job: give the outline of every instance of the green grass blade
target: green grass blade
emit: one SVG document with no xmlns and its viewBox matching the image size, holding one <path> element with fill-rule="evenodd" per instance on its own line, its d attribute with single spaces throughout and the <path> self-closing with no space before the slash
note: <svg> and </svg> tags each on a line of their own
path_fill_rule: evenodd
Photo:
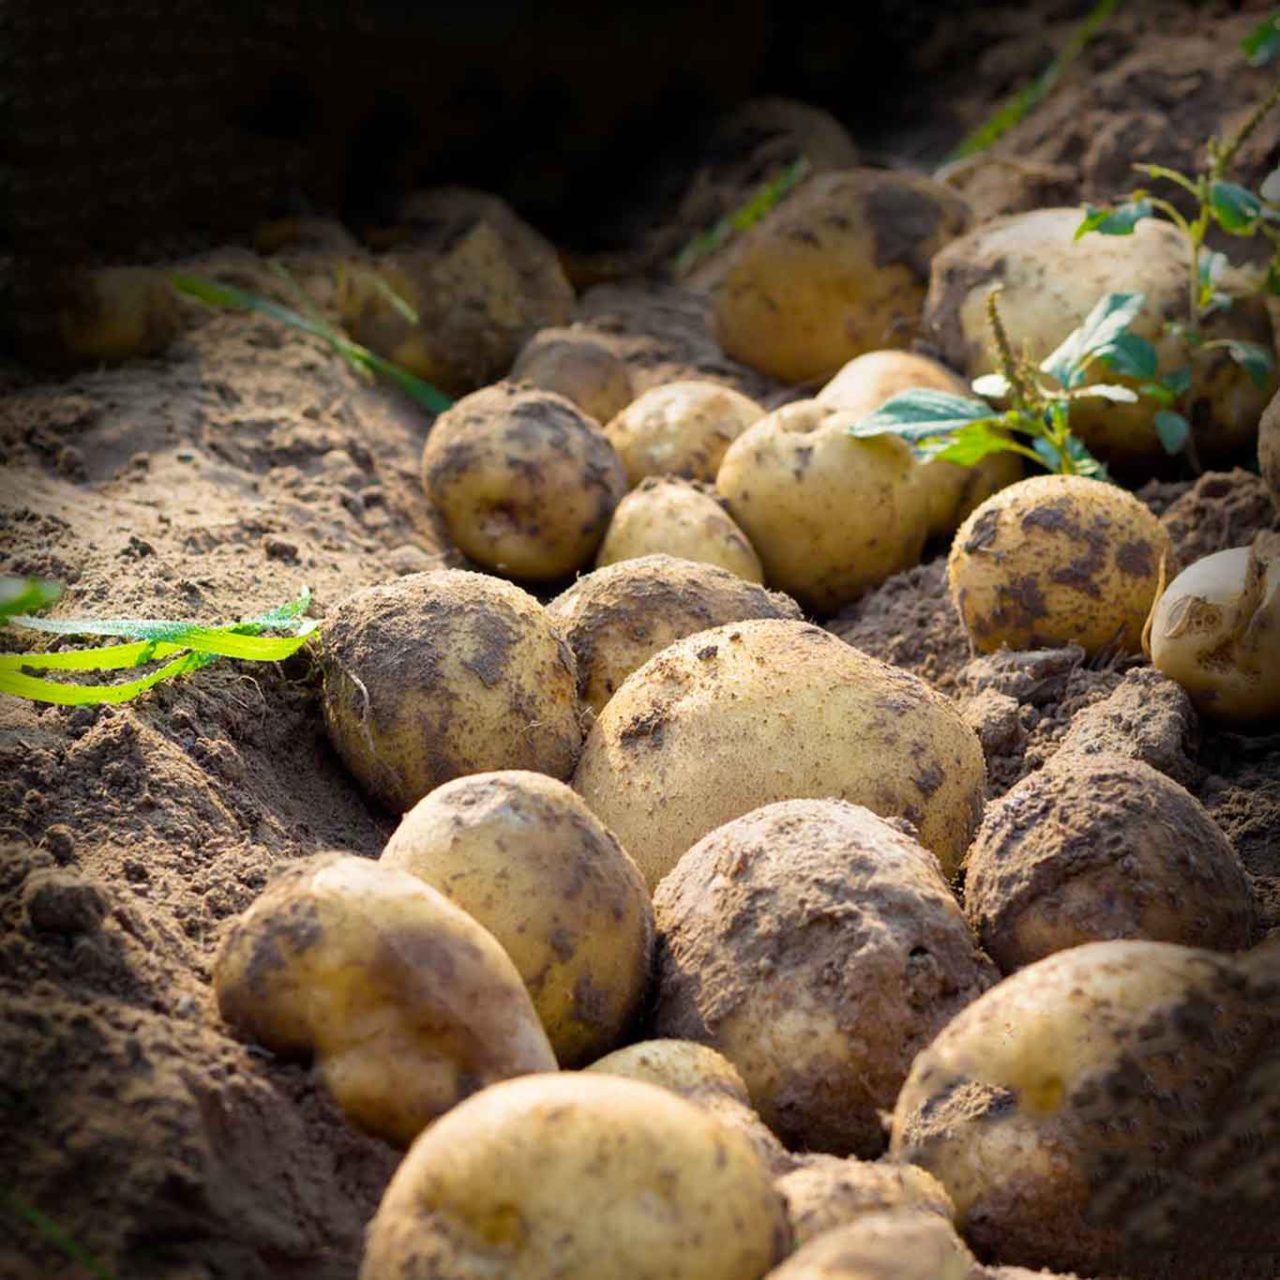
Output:
<svg viewBox="0 0 1280 1280">
<path fill-rule="evenodd" d="M 6 1190 L 0 1202 L 16 1217 L 27 1223 L 51 1246 L 86 1270 L 96 1280 L 116 1280 L 114 1273 L 85 1248 L 76 1241 L 57 1223 L 12 1192 Z"/>
<path fill-rule="evenodd" d="M 24 615 L 43 608 L 57 600 L 63 591 L 60 584 L 34 577 L 21 578 L 0 577 L 0 620 L 6 620 L 14 615 Z"/>
<path fill-rule="evenodd" d="M 189 652 L 143 677 L 118 684 L 70 684 L 28 675 L 0 667 L 0 692 L 35 701 L 67 706 L 117 704 L 133 700 L 158 684 L 211 664 L 217 657 Z"/>
<path fill-rule="evenodd" d="M 152 641 L 142 641 L 134 643 L 55 652 L 29 652 L 0 654 L 0 671 L 29 669 L 38 670 L 92 671 L 118 670 L 139 666 L 189 651 L 186 646 L 165 644 Z"/>
</svg>

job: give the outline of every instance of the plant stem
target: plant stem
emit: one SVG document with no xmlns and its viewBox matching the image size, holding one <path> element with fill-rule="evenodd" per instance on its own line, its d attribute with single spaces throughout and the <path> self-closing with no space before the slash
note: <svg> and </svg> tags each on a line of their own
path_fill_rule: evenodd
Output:
<svg viewBox="0 0 1280 1280">
<path fill-rule="evenodd" d="M 1227 168 L 1243 145 L 1258 127 L 1266 116 L 1280 101 L 1280 80 L 1278 80 L 1270 92 L 1231 139 L 1220 145 L 1211 145 L 1210 179 L 1219 179 L 1224 176 Z"/>
<path fill-rule="evenodd" d="M 1012 403 L 1015 409 L 1022 414 L 1032 415 L 1031 396 L 1019 363 L 1014 356 L 1009 338 L 998 309 L 998 298 L 1003 289 L 997 287 L 987 296 L 986 303 L 987 318 L 993 335 L 1001 368 L 1001 372 L 1009 383 Z"/>
</svg>

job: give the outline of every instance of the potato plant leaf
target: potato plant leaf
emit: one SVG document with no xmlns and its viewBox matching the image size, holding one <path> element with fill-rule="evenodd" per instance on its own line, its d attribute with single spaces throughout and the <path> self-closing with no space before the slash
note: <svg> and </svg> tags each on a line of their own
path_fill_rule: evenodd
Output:
<svg viewBox="0 0 1280 1280">
<path fill-rule="evenodd" d="M 1138 394 L 1131 388 L 1119 385 L 1098 383 L 1085 385 L 1074 390 L 1071 394 L 1073 399 L 1094 398 L 1100 398 L 1115 403 L 1136 403 L 1139 398 Z"/>
<path fill-rule="evenodd" d="M 1209 192 L 1209 203 L 1214 217 L 1223 230 L 1236 235 L 1249 235 L 1263 213 L 1262 201 L 1252 192 L 1236 183 L 1219 180 L 1211 184 Z"/>
<path fill-rule="evenodd" d="M 1009 451 L 1013 443 L 1009 435 L 993 425 L 992 421 L 976 421 L 963 426 L 947 437 L 939 437 L 925 440 L 920 448 L 921 455 L 929 459 L 945 461 L 968 467 L 973 465 L 992 454 Z"/>
<path fill-rule="evenodd" d="M 1143 293 L 1116 293 L 1106 294 L 1093 308 L 1080 326 L 1069 334 L 1060 346 L 1040 363 L 1040 369 L 1051 376 L 1064 388 L 1070 390 L 1082 384 L 1091 358 L 1099 358 L 1127 329 L 1140 312 L 1145 300 Z"/>
<path fill-rule="evenodd" d="M 1087 234 L 1094 233 L 1115 236 L 1125 236 L 1132 235 L 1137 224 L 1144 219 L 1154 216 L 1154 208 L 1150 200 L 1142 197 L 1114 206 L 1095 207 L 1087 204 L 1085 216 L 1074 235 L 1075 241 Z"/>
<path fill-rule="evenodd" d="M 1217 339 L 1205 345 L 1205 349 L 1223 349 L 1243 369 L 1258 388 L 1265 390 L 1269 383 L 1274 364 L 1273 358 L 1267 350 L 1259 344 L 1237 339 Z"/>
<path fill-rule="evenodd" d="M 1105 465 L 1090 453 L 1088 449 L 1076 437 L 1068 437 L 1064 447 L 1065 452 L 1071 463 L 1071 469 L 1075 474 L 1098 479 L 1109 479 Z M 1064 470 L 1060 449 L 1051 441 L 1043 437 L 1033 440 L 1033 447 L 1050 471 L 1059 472 Z"/>
<path fill-rule="evenodd" d="M 1124 331 L 1111 341 L 1096 349 L 1089 358 L 1090 363 L 1095 360 L 1103 364 L 1114 373 L 1132 378 L 1154 378 L 1158 368 L 1158 354 L 1153 344 L 1141 336 Z"/>
<path fill-rule="evenodd" d="M 983 401 L 929 389 L 917 388 L 900 393 L 890 398 L 880 409 L 849 427 L 849 435 L 861 438 L 884 434 L 895 434 L 912 441 L 955 432 L 971 423 L 991 421 L 999 416 Z"/>
<path fill-rule="evenodd" d="M 1251 66 L 1260 67 L 1274 60 L 1280 52 L 1280 13 L 1274 13 L 1259 24 L 1241 41 L 1241 48 Z"/>
<path fill-rule="evenodd" d="M 971 384 L 971 388 L 977 395 L 987 399 L 1002 399 L 1010 394 L 1012 387 L 1007 377 L 1001 373 L 995 372 L 976 377 Z"/>
<path fill-rule="evenodd" d="M 1185 446 L 1190 434 L 1190 424 L 1184 416 L 1170 409 L 1162 409 L 1156 413 L 1154 423 L 1157 434 L 1162 446 L 1168 454 L 1175 455 L 1181 452 Z"/>
</svg>

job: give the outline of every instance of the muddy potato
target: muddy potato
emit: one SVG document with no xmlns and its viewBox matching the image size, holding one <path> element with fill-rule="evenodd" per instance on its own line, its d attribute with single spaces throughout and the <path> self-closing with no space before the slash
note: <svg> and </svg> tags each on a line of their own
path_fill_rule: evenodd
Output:
<svg viewBox="0 0 1280 1280">
<path fill-rule="evenodd" d="M 479 1088 L 514 1075 L 555 1070 L 555 1058 L 517 971 L 496 940 L 467 914 L 413 876 L 354 856 L 328 853 L 294 864 L 273 881 L 259 899 L 233 923 L 214 961 L 214 986 L 221 1015 L 238 1034 L 282 1055 L 314 1055 L 326 1085 L 348 1117 L 362 1127 L 400 1145 L 409 1143 L 427 1124 Z"/>
<path fill-rule="evenodd" d="M 495 937 L 517 966 L 561 1066 L 577 1066 L 615 1045 L 638 1011 L 649 980 L 653 938 L 652 911 L 646 884 L 631 859 L 568 786 L 543 774 L 514 770 L 461 777 L 432 791 L 407 813 L 381 854 L 381 863 L 415 875 L 467 912 Z"/>
<path fill-rule="evenodd" d="M 1134 496 L 1112 484 L 1077 476 L 1044 475 L 1017 482 L 986 500 L 972 512 L 956 534 L 947 564 L 951 597 L 976 649 L 987 654 L 1005 646 L 1015 649 L 1050 648 L 1076 642 L 1092 656 L 1114 647 L 1129 653 L 1139 652 L 1144 624 L 1156 594 L 1162 564 L 1173 557 L 1168 534 L 1154 514 Z"/>
<path fill-rule="evenodd" d="M 793 800 L 765 806 L 715 830 L 691 848 L 658 886 L 654 901 L 659 940 L 653 1024 L 658 1034 L 707 1042 L 738 1067 L 760 1117 L 792 1148 L 874 1157 L 885 1145 L 880 1112 L 891 1106 L 915 1055 L 951 1017 L 995 980 L 995 970 L 980 950 L 932 855 L 903 831 L 862 807 L 835 800 Z"/>
<path fill-rule="evenodd" d="M 1047 768 L 1031 774 L 987 808 L 981 829 L 966 857 L 965 910 L 985 949 L 1006 973 L 1057 951 L 1094 941 L 1129 938 L 1171 942 L 1227 951 L 1248 947 L 1255 922 L 1250 883 L 1230 842 L 1202 806 L 1183 787 L 1141 762 L 1108 755 L 1084 757 L 1058 754 Z"/>
<path fill-rule="evenodd" d="M 898 1209 L 868 1215 L 812 1238 L 781 1266 L 770 1273 L 769 1280 L 971 1280 L 979 1272 L 973 1256 L 948 1222 L 937 1214 L 909 1209 Z"/>
<path fill-rule="evenodd" d="M 622 460 L 631 486 L 652 475 L 673 475 L 713 483 L 726 449 L 745 429 L 765 415 L 764 409 L 745 395 L 719 383 L 697 380 L 683 380 L 649 388 L 607 423 L 605 431 Z"/>
<path fill-rule="evenodd" d="M 932 256 L 967 226 L 969 214 L 964 201 L 947 188 L 923 176 L 905 172 L 857 168 L 812 177 L 729 249 L 713 300 L 715 333 L 726 354 L 774 378 L 793 383 L 829 377 L 850 359 L 871 349 L 908 347 L 918 332 Z"/>
<path fill-rule="evenodd" d="M 615 511 L 597 556 L 598 568 L 658 553 L 722 568 L 749 583 L 763 583 L 763 568 L 751 543 L 708 487 L 673 477 L 649 477 L 622 499 Z"/>
<path fill-rule="evenodd" d="M 1280 391 L 1269 403 L 1260 420 L 1258 448 L 1260 470 L 1270 492 L 1274 506 L 1280 511 Z"/>
<path fill-rule="evenodd" d="M 1177 576 L 1156 602 L 1144 642 L 1154 665 L 1186 690 L 1198 710 L 1209 719 L 1244 724 L 1280 719 L 1280 534 L 1259 533 L 1251 547 L 1237 547 L 1201 558 Z"/>
<path fill-rule="evenodd" d="M 939 362 L 911 351 L 871 351 L 851 361 L 816 394 L 817 403 L 861 417 L 869 416 L 891 398 L 911 389 L 929 389 L 972 398 L 969 384 Z M 924 490 L 928 505 L 928 531 L 931 536 L 951 533 L 975 506 L 993 493 L 1021 478 L 1024 470 L 1017 454 L 996 452 L 969 468 L 941 460 L 917 462 L 917 482 Z"/>
<path fill-rule="evenodd" d="M 518 1280 L 590 1277 L 594 1280 L 759 1280 L 788 1247 L 785 1211 L 766 1170 L 747 1141 L 683 1099 L 653 1085 L 601 1075 L 577 1073 L 525 1079 L 487 1089 L 440 1120 L 415 1143 L 389 1185 L 368 1232 L 361 1280 L 478 1280 L 481 1276 Z"/>
<path fill-rule="evenodd" d="M 548 614 L 559 624 L 576 656 L 580 699 L 598 713 L 630 674 L 658 652 L 682 637 L 732 622 L 760 618 L 801 620 L 800 610 L 788 597 L 748 582 L 722 568 L 664 555 L 649 555 L 600 568 L 582 578 L 548 605 Z"/>
<path fill-rule="evenodd" d="M 597 424 L 561 395 L 501 382 L 467 396 L 437 418 L 429 434 L 421 462 L 424 488 L 452 541 L 472 560 L 503 575 L 533 582 L 554 581 L 586 565 L 594 556 L 626 487 L 622 466 Z"/>
<path fill-rule="evenodd" d="M 977 825 L 985 782 L 985 765 L 979 741 L 951 703 L 915 676 L 865 655 L 817 626 L 784 620 L 756 620 L 721 627 L 677 641 L 632 674 L 608 703 L 590 731 L 574 780 L 575 788 L 633 856 L 653 888 L 697 840 L 724 823 L 774 801 L 810 797 L 841 798 L 913 822 L 947 874 L 953 872 Z"/>
<path fill-rule="evenodd" d="M 1001 315 L 1015 348 L 1039 361 L 1056 349 L 1108 292 L 1142 292 L 1146 304 L 1130 329 L 1157 345 L 1160 377 L 1188 364 L 1184 344 L 1162 331 L 1166 320 L 1186 320 L 1188 268 L 1186 244 L 1173 224 L 1156 220 L 1140 221 L 1132 236 L 1116 237 L 1094 234 L 1074 240 L 1084 212 L 1077 208 L 1049 208 L 1002 217 L 983 224 L 946 246 L 934 260 L 925 314 L 925 333 L 947 364 L 972 378 L 995 369 L 985 308 L 988 295 L 999 286 Z M 1222 457 L 1250 443 L 1275 382 L 1260 390 L 1224 350 L 1197 357 L 1188 405 L 1200 457 Z M 1134 405 L 1093 398 L 1079 401 L 1072 409 L 1071 428 L 1098 457 L 1146 476 L 1144 466 L 1165 456 L 1153 423 L 1160 405 L 1147 397 Z M 1261 298 L 1241 296 L 1207 322 L 1206 337 L 1244 339 L 1272 348 L 1272 326 Z M 1127 383 L 1112 370 L 1098 364 L 1089 381 Z"/>
<path fill-rule="evenodd" d="M 509 374 L 511 381 L 524 382 L 565 397 L 600 424 L 607 423 L 632 401 L 634 393 L 629 368 L 596 334 L 570 327 L 541 329 L 521 350 Z"/>
<path fill-rule="evenodd" d="M 857 440 L 847 433 L 859 417 L 809 400 L 787 404 L 749 428 L 727 451 L 717 479 L 717 491 L 761 558 L 767 583 L 795 597 L 804 607 L 819 613 L 832 613 L 866 589 L 919 562 L 928 529 L 928 498 L 916 482 L 916 468 L 909 445 L 892 435 Z"/>
<path fill-rule="evenodd" d="M 486 575 L 450 570 L 404 576 L 395 582 L 362 590 L 338 605 L 322 625 L 320 652 L 325 720 L 333 746 L 367 793 L 391 811 L 402 814 L 431 789 L 460 775 L 504 768 L 530 769 L 564 779 L 572 771 L 581 742 L 576 693 L 576 666 L 571 651 L 535 598 L 511 584 Z"/>
<path fill-rule="evenodd" d="M 146 267 L 109 267 L 73 274 L 51 290 L 56 309 L 55 321 L 57 357 L 75 364 L 112 363 L 157 354 L 170 344 L 182 327 L 176 294 L 163 271 Z"/>
<path fill-rule="evenodd" d="M 1270 1156 L 1280 1138 L 1280 1115 L 1273 1104 L 1277 1038 L 1280 1034 L 1280 951 L 1263 946 L 1238 958 L 1166 943 L 1120 941 L 1093 943 L 1060 952 L 1015 973 L 961 1012 L 917 1058 L 895 1108 L 891 1149 L 896 1158 L 922 1165 L 943 1182 L 957 1208 L 959 1228 L 979 1255 L 997 1262 L 1099 1275 L 1217 1280 L 1225 1274 L 1264 1280 L 1280 1243 Z"/>
</svg>

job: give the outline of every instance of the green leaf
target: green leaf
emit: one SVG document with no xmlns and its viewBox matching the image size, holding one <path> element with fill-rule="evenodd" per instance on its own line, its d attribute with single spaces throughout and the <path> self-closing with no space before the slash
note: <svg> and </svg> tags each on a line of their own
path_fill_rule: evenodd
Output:
<svg viewBox="0 0 1280 1280">
<path fill-rule="evenodd" d="M 1002 452 L 1017 451 L 1017 445 L 1008 435 L 987 421 L 978 421 L 959 428 L 952 436 L 926 442 L 922 452 L 931 460 L 945 461 L 968 467 L 972 466 L 991 454 Z"/>
<path fill-rule="evenodd" d="M 1002 373 L 994 372 L 976 377 L 971 384 L 972 390 L 978 395 L 988 399 L 1000 399 L 1009 395 L 1013 388 L 1009 381 Z"/>
<path fill-rule="evenodd" d="M 1169 455 L 1175 455 L 1183 451 L 1190 434 L 1190 424 L 1184 416 L 1171 410 L 1160 410 L 1155 416 L 1154 423 L 1161 445 Z"/>
<path fill-rule="evenodd" d="M 1187 365 L 1171 371 L 1161 378 L 1161 384 L 1176 396 L 1181 396 L 1191 389 L 1192 377 L 1191 365 Z"/>
<path fill-rule="evenodd" d="M 1088 384 L 1075 390 L 1071 394 L 1073 399 L 1082 398 L 1100 398 L 1117 403 L 1136 403 L 1139 398 L 1137 393 L 1130 388 L 1124 386 L 1109 384 Z"/>
<path fill-rule="evenodd" d="M 1280 14 L 1272 14 L 1251 31 L 1241 42 L 1241 48 L 1252 66 L 1262 66 L 1275 59 L 1280 52 Z"/>
<path fill-rule="evenodd" d="M 1273 261 L 1269 263 L 1265 285 L 1265 289 L 1271 296 L 1280 296 L 1280 263 Z"/>
<path fill-rule="evenodd" d="M 1050 471 L 1064 473 L 1071 473 L 1098 479 L 1108 479 L 1106 466 L 1091 454 L 1077 438 L 1069 436 L 1061 453 L 1049 439 L 1041 437 L 1033 441 L 1033 448 Z M 1063 451 L 1070 464 L 1063 463 Z"/>
<path fill-rule="evenodd" d="M 58 599 L 62 592 L 60 584 L 34 577 L 18 578 L 0 576 L 0 620 L 6 620 L 14 615 L 26 614 L 46 607 Z"/>
<path fill-rule="evenodd" d="M 1223 229 L 1232 234 L 1250 234 L 1263 211 L 1262 201 L 1254 193 L 1235 183 L 1218 180 L 1210 185 L 1210 207 L 1216 220 Z"/>
<path fill-rule="evenodd" d="M 1141 336 L 1125 331 L 1109 342 L 1095 349 L 1090 355 L 1087 362 L 1098 361 L 1105 365 L 1113 372 L 1122 376 L 1137 378 L 1153 378 L 1158 370 L 1158 354 L 1153 344 Z"/>
<path fill-rule="evenodd" d="M 1274 365 L 1273 357 L 1263 345 L 1237 339 L 1218 339 L 1204 345 L 1206 349 L 1220 348 L 1226 350 L 1230 357 L 1246 372 L 1257 387 L 1264 390 L 1268 387 Z"/>
<path fill-rule="evenodd" d="M 1114 206 L 1096 207 L 1092 205 L 1086 205 L 1085 217 L 1074 234 L 1074 239 L 1079 241 L 1085 234 L 1094 233 L 1113 236 L 1125 236 L 1132 235 L 1136 226 L 1140 221 L 1154 216 L 1154 208 L 1150 200 L 1142 197 Z"/>
<path fill-rule="evenodd" d="M 1160 383 L 1147 382 L 1141 385 L 1139 389 L 1140 394 L 1154 400 L 1160 405 L 1167 408 L 1172 407 L 1176 401 L 1176 396 L 1174 392 Z"/>
<path fill-rule="evenodd" d="M 1083 382 L 1089 358 L 1112 345 L 1140 313 L 1146 297 L 1141 293 L 1109 293 L 1099 300 L 1080 326 L 1070 334 L 1058 348 L 1041 362 L 1040 367 L 1067 390 Z"/>
<path fill-rule="evenodd" d="M 884 434 L 896 434 L 907 440 L 918 440 L 930 436 L 948 434 L 974 422 L 991 420 L 996 417 L 989 405 L 982 401 L 929 389 L 917 388 L 894 395 L 877 411 L 862 419 L 849 428 L 849 435 L 861 438 Z"/>
</svg>

